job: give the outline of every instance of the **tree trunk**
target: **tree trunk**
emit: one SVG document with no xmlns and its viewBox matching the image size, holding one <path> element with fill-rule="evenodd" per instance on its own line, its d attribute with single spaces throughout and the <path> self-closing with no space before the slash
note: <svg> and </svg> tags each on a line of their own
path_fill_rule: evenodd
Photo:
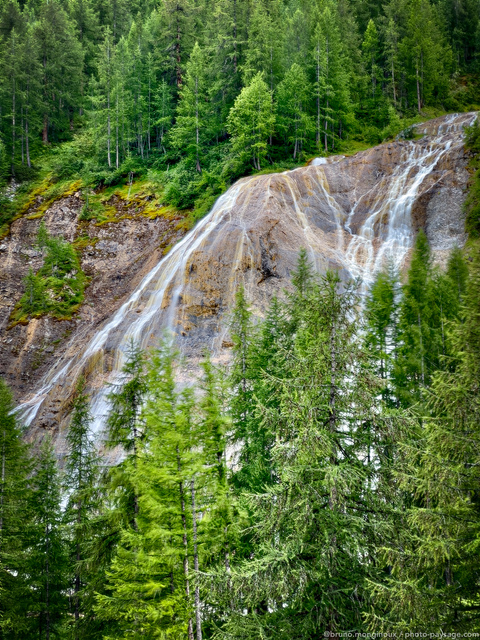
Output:
<svg viewBox="0 0 480 640">
<path fill-rule="evenodd" d="M 26 107 L 25 122 L 25 129 L 26 151 L 26 155 L 27 165 L 30 169 L 31 165 L 30 155 L 29 148 L 29 139 L 28 118 L 28 107 Z"/>
<path fill-rule="evenodd" d="M 397 100 L 396 95 L 395 76 L 394 69 L 394 65 L 393 56 L 392 59 L 392 78 L 393 94 L 393 98 L 395 109 Z"/>
<path fill-rule="evenodd" d="M 116 167 L 118 170 L 119 166 L 119 109 L 118 98 L 118 94 L 117 92 L 116 101 Z"/>
<path fill-rule="evenodd" d="M 44 144 L 48 144 L 48 115 L 44 114 L 43 124 L 42 137 L 42 141 Z"/>
<path fill-rule="evenodd" d="M 416 77 L 417 97 L 417 101 L 418 111 L 420 114 L 421 108 L 421 101 L 420 86 L 419 73 L 418 60 L 417 58 L 416 71 Z"/>
<path fill-rule="evenodd" d="M 3 525 L 4 502 L 5 484 L 6 457 L 5 445 L 6 443 L 6 432 L 4 428 L 3 432 L 2 449 L 2 465 L 1 476 L 0 499 L 0 548 L 1 548 Z"/>
<path fill-rule="evenodd" d="M 320 131 L 321 126 L 320 117 L 320 59 L 319 55 L 320 53 L 319 44 L 317 44 L 317 63 L 316 67 L 317 83 L 317 124 L 316 141 L 318 148 L 320 145 L 321 134 Z"/>
<path fill-rule="evenodd" d="M 234 42 L 233 41 L 234 48 L 234 54 L 233 58 L 234 72 L 235 74 L 237 71 L 237 21 L 236 14 L 237 4 L 237 0 L 233 0 L 233 5 L 234 9 L 233 16 L 233 30 Z"/>
<path fill-rule="evenodd" d="M 15 139 L 16 117 L 16 83 L 14 78 L 13 82 L 12 103 L 12 175 L 14 175 L 15 149 Z"/>
<path fill-rule="evenodd" d="M 198 98 L 198 76 L 195 80 L 196 104 L 195 102 L 196 108 L 196 168 L 197 172 L 201 173 L 201 169 L 199 157 L 199 121 Z"/>
<path fill-rule="evenodd" d="M 176 7 L 176 42 L 175 46 L 176 56 L 176 79 L 177 87 L 180 87 L 182 83 L 181 64 L 181 37 L 179 19 L 179 14 L 181 10 L 177 2 Z"/>
<path fill-rule="evenodd" d="M 50 597 L 49 590 L 49 529 L 48 524 L 46 527 L 46 563 L 45 567 L 46 583 L 46 601 L 45 603 L 46 609 L 45 613 L 46 617 L 46 640 L 49 640 L 50 636 L 50 609 L 49 611 L 50 604 L 49 599 Z"/>
<path fill-rule="evenodd" d="M 189 606 L 190 600 L 189 568 L 188 553 L 188 544 L 187 529 L 186 514 L 185 499 L 183 482 L 180 478 L 179 482 L 179 486 L 181 510 L 181 515 L 183 531 L 184 559 L 183 563 L 185 582 L 185 589 L 187 601 L 187 605 Z M 189 617 L 188 624 L 188 640 L 194 640 L 193 625 L 191 617 Z M 178 445 L 176 449 L 177 455 L 177 468 L 180 475 L 181 470 L 181 465 Z"/>
<path fill-rule="evenodd" d="M 197 640 L 202 640 L 201 618 L 200 611 L 200 599 L 198 578 L 199 574 L 199 566 L 197 542 L 197 521 L 195 499 L 195 488 L 194 479 L 191 479 L 191 486 L 192 508 L 193 531 L 194 553 L 195 586 L 195 605 L 196 627 L 196 634 Z"/>
</svg>

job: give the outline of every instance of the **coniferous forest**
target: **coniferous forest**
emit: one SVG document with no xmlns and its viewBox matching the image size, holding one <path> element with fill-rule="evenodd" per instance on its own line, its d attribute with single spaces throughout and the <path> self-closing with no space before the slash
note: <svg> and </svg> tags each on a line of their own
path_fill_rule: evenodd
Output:
<svg viewBox="0 0 480 640">
<path fill-rule="evenodd" d="M 121 383 L 110 387 L 110 411 L 104 426 L 103 455 L 120 447 L 123 453 L 117 465 L 105 466 L 90 432 L 91 416 L 83 379 L 77 385 L 61 472 L 48 437 L 34 455 L 23 441 L 7 386 L 1 383 L 0 410 L 2 475 L 0 509 L 1 638 L 270 638 L 301 639 L 356 634 L 457 633 L 459 638 L 480 630 L 478 546 L 480 542 L 479 483 L 480 449 L 480 252 L 474 251 L 466 258 L 455 248 L 444 272 L 433 266 L 426 236 L 420 231 L 404 285 L 392 266 L 379 273 L 362 304 L 357 282 L 342 283 L 335 273 L 315 274 L 304 250 L 300 251 L 292 289 L 284 301 L 274 299 L 263 321 L 254 320 L 242 287 L 229 320 L 234 353 L 228 370 L 215 368 L 206 352 L 196 384 L 179 389 L 175 377 L 181 359 L 168 336 L 148 355 L 131 344 Z"/>
<path fill-rule="evenodd" d="M 3 0 L 0 15 L 0 177 L 27 184 L 46 171 L 56 182 L 81 178 L 85 191 L 147 175 L 164 189 L 164 200 L 179 209 L 195 207 L 197 217 L 206 213 L 217 196 L 237 178 L 253 171 L 292 166 L 312 156 L 367 147 L 399 133 L 419 116 L 472 109 L 480 103 L 479 81 L 480 15 L 478 0 L 393 0 L 383 3 L 364 0 L 59 0 Z M 0 226 L 8 223 L 19 211 L 4 197 Z M 95 211 L 86 204 L 85 218 L 94 217 Z"/>
<path fill-rule="evenodd" d="M 143 351 L 132 341 L 120 380 L 108 387 L 109 406 L 100 439 L 94 439 L 88 384 L 81 377 L 70 405 L 70 425 L 60 454 L 47 434 L 41 443 L 28 443 L 9 387 L 0 379 L 0 640 L 182 640 L 315 640 L 322 637 L 441 637 L 475 637 L 480 627 L 480 125 L 466 131 L 472 177 L 465 207 L 469 241 L 463 250 L 453 248 L 444 269 L 436 264 L 425 233 L 419 230 L 406 274 L 387 263 L 366 293 L 360 281 L 343 281 L 335 271 L 318 274 L 302 248 L 289 287 L 258 319 L 242 286 L 229 313 L 230 363 L 220 367 L 206 350 L 196 379 L 180 386 L 177 375 L 184 363 L 172 337 L 166 333 L 155 350 Z M 313 156 L 352 152 L 397 136 L 414 137 L 411 124 L 443 112 L 473 109 L 480 103 L 480 0 L 173 0 L 4 0 L 0 9 L 0 179 L 17 190 L 1 197 L 0 236 L 18 214 L 20 198 L 48 174 L 50 190 L 73 181 L 84 195 L 83 220 L 96 219 L 95 190 L 146 176 L 161 186 L 164 202 L 179 209 L 192 209 L 194 221 L 240 176 L 298 166 Z M 80 306 L 86 282 L 75 249 L 40 225 L 37 242 L 46 257 L 38 275 L 30 271 L 18 311 L 64 317 Z M 53 303 L 60 290 L 63 307 Z"/>
</svg>

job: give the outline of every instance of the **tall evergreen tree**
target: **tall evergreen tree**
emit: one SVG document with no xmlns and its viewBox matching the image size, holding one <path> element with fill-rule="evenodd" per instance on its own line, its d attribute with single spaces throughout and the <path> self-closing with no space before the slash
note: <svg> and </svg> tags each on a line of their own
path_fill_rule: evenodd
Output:
<svg viewBox="0 0 480 640">
<path fill-rule="evenodd" d="M 89 551 L 93 543 L 94 530 L 93 523 L 98 516 L 99 502 L 98 488 L 99 474 L 99 462 L 93 437 L 90 431 L 91 417 L 88 397 L 85 393 L 85 381 L 81 378 L 77 386 L 72 415 L 66 439 L 68 450 L 65 467 L 66 478 L 65 483 L 68 500 L 64 517 L 68 530 L 70 540 L 69 559 L 73 569 L 71 577 L 73 620 L 71 634 L 74 640 L 90 637 L 95 624 L 93 605 L 95 567 L 89 566 Z"/>
<path fill-rule="evenodd" d="M 0 378 L 0 637 L 7 639 L 24 637 L 28 633 L 29 623 L 28 617 L 31 605 L 28 558 L 30 542 L 28 531 L 31 525 L 31 494 L 28 479 L 32 469 L 32 464 L 29 458 L 29 449 L 23 440 L 22 433 L 15 417 L 12 394 L 4 381 Z"/>
<path fill-rule="evenodd" d="M 430 629 L 434 632 L 471 632 L 480 629 L 478 610 L 478 584 L 479 568 L 477 560 L 479 539 L 478 486 L 479 433 L 478 429 L 480 362 L 480 261 L 477 249 L 472 267 L 460 320 L 452 328 L 452 339 L 456 354 L 450 370 L 436 372 L 427 399 L 428 414 L 422 418 L 422 430 L 415 428 L 404 442 L 403 453 L 396 466 L 396 478 L 402 490 L 413 498 L 399 516 L 398 527 L 392 531 L 384 547 L 383 560 L 390 568 L 383 580 L 374 585 L 374 597 L 379 605 L 376 615 L 371 617 L 371 628 L 381 631 L 400 632 Z"/>
<path fill-rule="evenodd" d="M 178 148 L 184 148 L 188 156 L 194 159 L 196 170 L 201 173 L 200 157 L 205 144 L 208 140 L 209 114 L 207 63 L 204 52 L 196 42 L 187 64 L 185 76 L 180 95 L 176 123 L 171 133 L 172 143 Z"/>
<path fill-rule="evenodd" d="M 32 507 L 34 518 L 30 534 L 32 549 L 29 558 L 30 587 L 33 593 L 31 611 L 28 619 L 31 636 L 47 640 L 58 636 L 65 620 L 67 611 L 67 559 L 61 512 L 61 487 L 57 464 L 51 439 L 47 436 L 41 445 L 38 461 L 32 481 L 33 496 Z"/>
<path fill-rule="evenodd" d="M 269 138 L 273 132 L 275 117 L 272 104 L 272 95 L 260 73 L 253 78 L 250 84 L 241 91 L 229 113 L 227 128 L 232 137 L 232 147 L 235 153 L 244 158 L 251 158 L 255 169 L 261 170 L 261 162 L 267 154 L 267 146 Z"/>
<path fill-rule="evenodd" d="M 255 513 L 254 554 L 235 567 L 233 580 L 236 606 L 225 627 L 232 636 L 252 635 L 276 638 L 315 638 L 326 632 L 334 634 L 344 629 L 361 628 L 361 611 L 366 605 L 366 579 L 376 571 L 373 566 L 361 560 L 373 553 L 381 522 L 380 512 L 384 487 L 377 486 L 377 496 L 373 492 L 375 469 L 381 450 L 375 453 L 370 434 L 381 422 L 374 401 L 378 388 L 357 339 L 359 324 L 354 312 L 356 301 L 355 292 L 349 287 L 341 293 L 339 277 L 330 273 L 312 286 L 306 295 L 307 303 L 296 333 L 292 356 L 284 365 L 284 374 L 273 391 L 274 401 L 270 406 L 258 405 L 264 423 L 276 435 L 273 450 L 275 481 L 250 497 L 250 504 Z"/>
</svg>

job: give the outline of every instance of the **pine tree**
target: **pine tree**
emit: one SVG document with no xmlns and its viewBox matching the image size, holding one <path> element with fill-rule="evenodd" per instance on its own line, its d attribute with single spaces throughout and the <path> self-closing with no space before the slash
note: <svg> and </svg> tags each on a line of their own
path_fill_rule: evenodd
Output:
<svg viewBox="0 0 480 640">
<path fill-rule="evenodd" d="M 61 4 L 55 1 L 42 4 L 39 13 L 39 18 L 35 26 L 35 33 L 42 65 L 42 98 L 43 120 L 42 138 L 44 143 L 49 143 L 49 132 L 53 126 L 60 128 L 70 126 L 75 108 L 80 102 L 79 91 L 82 84 L 81 77 L 83 62 L 83 51 L 73 31 L 73 26 Z"/>
<path fill-rule="evenodd" d="M 115 501 L 121 513 L 121 518 L 136 529 L 136 520 L 139 510 L 138 497 L 130 479 L 128 469 L 132 466 L 136 468 L 142 441 L 144 437 L 145 426 L 141 413 L 147 391 L 147 385 L 145 369 L 145 353 L 132 342 L 127 346 L 126 360 L 122 370 L 122 379 L 109 395 L 110 409 L 107 421 L 107 429 L 106 446 L 111 449 L 120 448 L 126 455 L 126 464 L 121 463 L 112 469 L 110 473 L 110 480 L 115 497 Z"/>
<path fill-rule="evenodd" d="M 252 15 L 248 27 L 248 36 L 244 56 L 243 73 L 244 83 L 247 87 L 258 74 L 262 75 L 272 94 L 278 83 L 281 72 L 281 55 L 284 31 L 281 25 L 282 18 L 281 3 L 274 0 L 268 4 L 261 1 L 255 3 Z"/>
<path fill-rule="evenodd" d="M 313 124 L 311 118 L 308 113 L 309 94 L 307 77 L 304 71 L 298 64 L 294 63 L 284 77 L 277 90 L 278 106 L 278 129 L 283 132 L 290 149 L 293 144 L 293 157 L 295 160 L 307 142 L 310 134 L 313 130 Z"/>
<path fill-rule="evenodd" d="M 377 84 L 379 80 L 379 68 L 378 64 L 379 52 L 379 39 L 376 26 L 373 20 L 369 20 L 362 47 L 366 60 L 366 65 L 369 72 L 371 85 L 371 96 L 374 105 L 377 98 Z"/>
<path fill-rule="evenodd" d="M 365 343 L 375 364 L 378 376 L 382 379 L 384 387 L 382 391 L 382 399 L 392 407 L 396 404 L 392 386 L 393 371 L 397 354 L 398 342 L 398 310 L 401 294 L 398 274 L 395 269 L 394 265 L 390 263 L 387 268 L 379 272 L 368 293 L 365 305 L 365 316 L 367 327 L 367 332 L 365 338 Z"/>
<path fill-rule="evenodd" d="M 322 141 L 325 152 L 335 148 L 335 136 L 342 138 L 342 130 L 351 124 L 352 116 L 352 109 L 350 101 L 349 78 L 350 63 L 344 52 L 339 24 L 339 18 L 335 4 L 327 2 L 319 15 L 312 39 L 312 61 L 314 66 L 316 110 L 316 140 L 319 147 Z"/>
<path fill-rule="evenodd" d="M 136 467 L 131 463 L 127 469 L 139 500 L 137 527 L 125 527 L 109 575 L 109 587 L 111 595 L 98 595 L 97 614 L 103 618 L 118 620 L 118 637 L 157 637 L 159 631 L 177 637 L 201 637 L 201 628 L 197 578 L 199 533 L 198 511 L 203 508 L 198 501 L 197 489 L 202 486 L 203 453 L 197 437 L 193 417 L 193 396 L 190 390 L 177 391 L 174 379 L 176 364 L 176 354 L 166 340 L 152 356 L 148 382 L 147 404 L 144 411 L 145 435 Z M 200 447 L 200 451 L 193 451 L 193 442 Z M 192 555 L 194 568 L 192 573 Z"/>
</svg>

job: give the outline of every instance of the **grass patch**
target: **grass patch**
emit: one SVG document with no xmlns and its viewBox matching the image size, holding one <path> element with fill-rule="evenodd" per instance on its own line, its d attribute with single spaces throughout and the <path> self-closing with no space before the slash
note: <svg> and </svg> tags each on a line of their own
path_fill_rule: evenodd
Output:
<svg viewBox="0 0 480 640">
<path fill-rule="evenodd" d="M 84 195 L 85 202 L 80 220 L 93 221 L 98 225 L 115 222 L 125 219 L 131 219 L 137 217 L 144 217 L 152 220 L 160 217 L 169 220 L 173 220 L 189 215 L 184 211 L 180 212 L 175 206 L 165 204 L 163 187 L 158 183 L 149 179 L 142 179 L 135 181 L 127 181 L 123 184 L 104 187 L 96 191 L 85 190 Z"/>
</svg>

